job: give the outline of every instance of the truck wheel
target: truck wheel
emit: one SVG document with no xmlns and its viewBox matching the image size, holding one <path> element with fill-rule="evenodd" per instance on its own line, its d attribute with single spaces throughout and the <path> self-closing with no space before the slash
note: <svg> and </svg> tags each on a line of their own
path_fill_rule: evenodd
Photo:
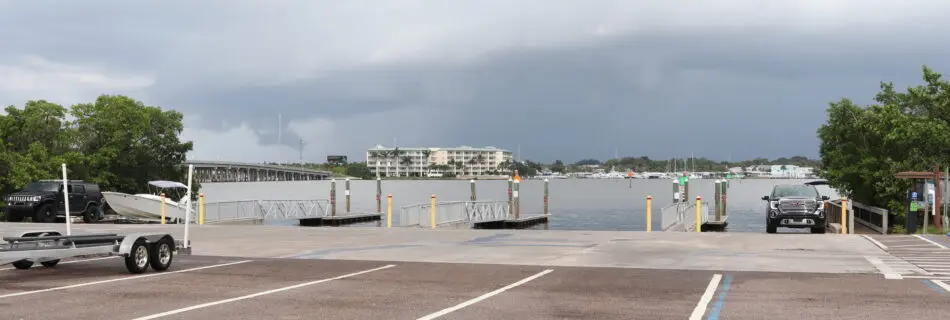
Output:
<svg viewBox="0 0 950 320">
<path fill-rule="evenodd" d="M 29 269 L 32 267 L 33 263 L 32 261 L 24 260 L 20 260 L 12 263 L 13 266 L 17 269 L 24 270 Z"/>
<path fill-rule="evenodd" d="M 51 268 L 56 266 L 60 261 L 60 259 L 57 259 L 55 260 L 44 261 L 40 263 L 45 267 L 50 268 Z"/>
<path fill-rule="evenodd" d="M 88 207 L 83 215 L 83 221 L 86 223 L 92 223 L 100 221 L 102 217 L 101 209 L 97 205 L 93 204 Z"/>
<path fill-rule="evenodd" d="M 171 238 L 166 236 L 157 241 L 150 252 L 150 264 L 153 269 L 157 271 L 164 271 L 168 269 L 172 263 L 173 257 L 174 244 Z"/>
<path fill-rule="evenodd" d="M 818 234 L 823 234 L 826 232 L 826 228 L 824 227 L 814 227 L 816 228 L 811 228 L 811 233 Z"/>
<path fill-rule="evenodd" d="M 145 272 L 149 265 L 149 252 L 148 245 L 144 239 L 139 238 L 132 245 L 131 251 L 125 259 L 125 264 L 129 272 L 135 274 L 140 274 Z"/>
<path fill-rule="evenodd" d="M 55 222 L 56 216 L 52 209 L 52 206 L 49 204 L 42 204 L 35 213 L 34 218 L 34 222 L 47 223 L 51 223 Z"/>
<path fill-rule="evenodd" d="M 777 225 L 774 223 L 769 219 L 768 221 L 767 219 L 767 224 L 766 229 L 767 233 L 773 234 L 777 232 Z"/>
<path fill-rule="evenodd" d="M 23 218 L 21 214 L 21 213 L 14 211 L 10 210 L 6 210 L 6 220 L 9 222 L 22 222 Z"/>
</svg>

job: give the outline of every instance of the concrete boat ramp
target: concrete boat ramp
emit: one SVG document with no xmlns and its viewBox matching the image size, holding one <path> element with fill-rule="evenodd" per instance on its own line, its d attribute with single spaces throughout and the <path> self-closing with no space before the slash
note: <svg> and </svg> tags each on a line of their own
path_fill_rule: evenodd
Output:
<svg viewBox="0 0 950 320">
<path fill-rule="evenodd" d="M 950 263 L 945 239 L 933 237 L 812 234 L 717 233 L 505 230 L 447 230 L 362 228 L 309 228 L 266 226 L 204 226 L 190 228 L 193 256 L 179 256 L 169 271 L 130 275 L 116 258 L 92 257 L 66 261 L 53 268 L 35 267 L 29 271 L 0 267 L 0 304 L 5 318 L 14 319 L 563 319 L 890 319 L 898 318 L 941 319 L 950 311 L 950 273 L 942 274 L 939 263 Z M 181 238 L 181 225 L 73 225 L 73 233 L 157 231 L 170 232 Z M 0 223 L 0 234 L 10 235 L 22 230 L 51 229 L 65 231 L 64 226 L 23 223 Z M 921 269 L 916 261 L 927 262 Z"/>
</svg>

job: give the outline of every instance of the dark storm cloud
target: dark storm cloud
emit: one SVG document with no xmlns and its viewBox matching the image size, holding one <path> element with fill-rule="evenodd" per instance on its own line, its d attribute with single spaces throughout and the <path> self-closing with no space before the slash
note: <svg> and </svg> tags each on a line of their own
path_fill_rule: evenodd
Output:
<svg viewBox="0 0 950 320">
<path fill-rule="evenodd" d="M 938 41 L 948 25 L 939 8 L 899 11 L 887 2 L 868 1 L 831 5 L 783 2 L 766 11 L 762 2 L 734 1 L 732 10 L 691 4 L 679 9 L 630 1 L 602 2 L 602 7 L 549 1 L 515 5 L 505 2 L 411 7 L 417 3 L 389 3 L 376 5 L 299 3 L 295 6 L 246 2 L 202 2 L 185 6 L 162 1 L 141 5 L 122 1 L 108 2 L 12 4 L 0 2 L 0 70 L 14 70 L 16 56 L 34 55 L 60 64 L 90 66 L 106 76 L 115 73 L 147 76 L 154 84 L 143 88 L 149 103 L 173 108 L 200 119 L 190 125 L 225 132 L 245 122 L 255 131 L 246 148 L 264 148 L 277 142 L 277 113 L 284 115 L 282 145 L 296 147 L 298 140 L 357 157 L 372 143 L 388 143 L 398 136 L 402 145 L 492 145 L 513 150 L 520 145 L 526 157 L 546 161 L 612 157 L 616 147 L 622 156 L 647 155 L 658 158 L 696 154 L 720 159 L 817 154 L 816 128 L 824 121 L 827 103 L 845 96 L 868 103 L 882 79 L 904 86 L 919 82 L 920 67 L 923 63 L 950 73 L 950 43 Z M 36 81 L 84 82 L 91 72 L 80 77 L 72 74 L 38 77 Z M 80 92 L 87 95 L 125 92 L 113 82 Z M 196 148 L 214 154 L 226 145 L 203 140 Z M 304 124 L 326 127 L 297 131 Z M 481 16 L 475 10 L 494 13 Z"/>
</svg>

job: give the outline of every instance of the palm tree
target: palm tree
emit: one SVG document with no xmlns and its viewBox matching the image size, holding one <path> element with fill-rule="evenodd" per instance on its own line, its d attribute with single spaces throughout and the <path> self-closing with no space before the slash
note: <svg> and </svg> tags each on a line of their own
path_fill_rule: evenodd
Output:
<svg viewBox="0 0 950 320">
<path fill-rule="evenodd" d="M 450 159 L 447 164 L 452 167 L 453 171 L 453 174 L 457 175 L 457 167 L 458 169 L 457 163 L 454 159 Z"/>
<path fill-rule="evenodd" d="M 400 162 L 399 163 L 406 166 L 407 168 L 410 167 L 411 167 L 412 161 L 412 160 L 411 156 L 405 155 L 400 158 Z M 409 176 L 411 173 L 412 172 L 407 172 L 407 176 Z M 397 168 L 398 170 L 398 165 Z"/>
<path fill-rule="evenodd" d="M 478 154 L 474 159 L 473 157 L 474 163 L 475 163 L 479 165 L 479 171 L 478 175 L 484 174 L 483 173 L 481 169 L 482 167 L 481 165 L 485 164 L 487 161 L 487 159 L 482 154 Z"/>
<path fill-rule="evenodd" d="M 423 149 L 421 153 L 422 153 L 424 160 L 420 166 L 425 172 L 424 176 L 428 176 L 429 170 L 428 172 L 429 164 L 429 157 L 431 153 L 431 150 L 427 149 Z"/>
<path fill-rule="evenodd" d="M 390 152 L 390 158 L 397 161 L 404 152 L 402 151 L 397 147 L 396 147 L 391 151 Z M 395 171 L 395 175 L 398 177 L 400 176 L 399 169 L 399 163 L 400 162 L 396 161 Z"/>
</svg>

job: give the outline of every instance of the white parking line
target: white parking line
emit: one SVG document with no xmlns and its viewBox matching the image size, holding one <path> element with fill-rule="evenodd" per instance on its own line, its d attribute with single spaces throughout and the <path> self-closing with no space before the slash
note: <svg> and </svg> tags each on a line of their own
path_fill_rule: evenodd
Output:
<svg viewBox="0 0 950 320">
<path fill-rule="evenodd" d="M 950 285 L 949 285 L 943 281 L 945 281 L 947 280 L 930 280 L 934 283 L 939 286 L 943 289 L 948 292 L 950 292 Z"/>
<path fill-rule="evenodd" d="M 867 235 L 861 235 L 865 238 L 877 246 L 881 249 L 886 251 L 888 248 L 887 246 L 878 241 Z"/>
<path fill-rule="evenodd" d="M 95 261 L 99 260 L 110 259 L 118 257 L 119 256 L 109 256 L 107 257 L 102 257 L 85 259 L 71 260 L 67 261 L 63 261 L 57 264 L 62 264 L 77 263 Z M 13 270 L 17 269 L 13 267 L 9 267 L 7 268 L 0 268 L 0 271 Z M 36 267 L 41 265 L 39 264 L 35 264 L 30 268 L 34 268 Z"/>
<path fill-rule="evenodd" d="M 709 283 L 704 293 L 689 318 L 689 320 L 701 320 L 705 313 L 709 303 L 713 298 L 721 280 L 722 276 L 721 274 L 714 274 Z"/>
<path fill-rule="evenodd" d="M 172 274 L 188 272 L 233 265 L 250 262 L 253 260 L 243 260 L 234 262 L 213 265 L 173 271 L 159 272 L 148 274 L 126 277 L 105 280 L 82 283 L 58 287 L 37 290 L 20 292 L 2 295 L 0 295 L 0 299 L 19 296 L 69 289 L 99 284 L 109 283 L 128 280 L 132 280 L 150 277 L 160 276 Z"/>
<path fill-rule="evenodd" d="M 930 243 L 942 249 L 948 249 L 947 247 L 943 245 L 920 235 L 916 235 L 916 233 L 914 236 L 920 239 Z"/>
<path fill-rule="evenodd" d="M 901 274 L 894 272 L 893 269 L 878 258 L 877 257 L 865 256 L 864 258 L 876 268 L 884 275 L 885 279 L 900 279 L 902 278 Z"/>
<path fill-rule="evenodd" d="M 208 307 L 226 303 L 248 299 L 256 297 L 280 292 L 330 281 L 335 280 L 342 279 L 389 268 L 397 266 L 395 265 L 388 265 L 376 268 L 348 274 L 331 278 L 323 279 L 275 289 L 260 292 L 243 296 L 196 305 L 147 316 L 134 319 L 135 320 L 144 320 L 153 319 L 189 311 Z"/>
<path fill-rule="evenodd" d="M 461 303 L 455 306 L 447 308 L 431 314 L 419 318 L 416 320 L 431 320 L 474 304 L 510 289 L 516 287 L 545 275 L 553 271 L 552 269 L 548 269 L 541 272 L 496 290 L 467 301 Z"/>
</svg>

